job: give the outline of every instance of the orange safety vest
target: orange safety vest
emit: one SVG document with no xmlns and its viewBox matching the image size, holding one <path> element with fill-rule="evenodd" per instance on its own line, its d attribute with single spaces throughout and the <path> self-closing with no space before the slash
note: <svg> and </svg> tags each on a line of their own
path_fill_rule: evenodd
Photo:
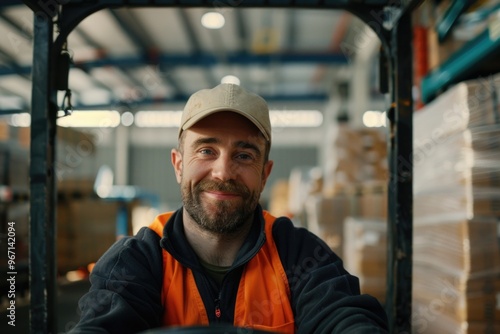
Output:
<svg viewBox="0 0 500 334">
<path fill-rule="evenodd" d="M 272 227 L 276 218 L 264 211 L 266 242 L 255 256 L 246 264 L 238 288 L 233 325 L 237 327 L 247 327 L 255 329 L 286 333 L 295 333 L 295 325 L 293 313 L 290 301 L 290 290 L 287 277 L 272 237 Z M 165 308 L 163 319 L 163 326 L 179 326 L 208 325 L 209 321 L 204 304 L 195 282 L 193 272 L 179 263 L 170 253 L 163 249 L 163 264 L 164 270 L 162 294 L 163 305 L 169 305 Z M 168 212 L 158 216 L 149 227 L 162 237 L 164 226 L 174 212 Z"/>
</svg>

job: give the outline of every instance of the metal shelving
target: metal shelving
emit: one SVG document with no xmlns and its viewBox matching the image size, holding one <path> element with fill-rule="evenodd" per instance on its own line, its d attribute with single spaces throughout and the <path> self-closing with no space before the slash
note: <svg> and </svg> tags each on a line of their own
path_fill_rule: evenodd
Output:
<svg viewBox="0 0 500 334">
<path fill-rule="evenodd" d="M 500 64 L 498 60 L 500 56 L 500 18 L 494 21 L 480 34 L 472 40 L 468 42 L 458 51 L 437 68 L 424 77 L 421 84 L 422 98 L 423 102 L 428 102 L 441 92 L 453 84 L 470 78 L 493 73 L 500 70 Z M 494 64 L 497 67 L 491 68 L 490 64 Z"/>
</svg>

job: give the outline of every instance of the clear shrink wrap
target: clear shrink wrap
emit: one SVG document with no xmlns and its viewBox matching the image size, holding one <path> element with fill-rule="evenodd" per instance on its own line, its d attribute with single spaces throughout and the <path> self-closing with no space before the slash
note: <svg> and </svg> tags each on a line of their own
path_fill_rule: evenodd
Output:
<svg viewBox="0 0 500 334">
<path fill-rule="evenodd" d="M 412 163 L 414 171 L 413 309 L 413 331 L 419 333 L 489 333 L 500 332 L 500 260 L 499 233 L 500 201 L 500 106 L 498 98 L 500 91 L 500 74 L 492 77 L 468 81 L 458 84 L 443 94 L 416 114 L 414 118 L 414 154 Z"/>
</svg>

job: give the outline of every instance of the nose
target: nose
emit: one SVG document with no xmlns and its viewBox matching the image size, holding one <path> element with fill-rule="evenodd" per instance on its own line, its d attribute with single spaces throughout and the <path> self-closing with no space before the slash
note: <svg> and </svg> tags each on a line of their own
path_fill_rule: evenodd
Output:
<svg viewBox="0 0 500 334">
<path fill-rule="evenodd" d="M 237 166 L 231 157 L 225 154 L 221 154 L 213 163 L 212 170 L 212 177 L 222 181 L 226 181 L 235 179 L 237 172 Z"/>
</svg>

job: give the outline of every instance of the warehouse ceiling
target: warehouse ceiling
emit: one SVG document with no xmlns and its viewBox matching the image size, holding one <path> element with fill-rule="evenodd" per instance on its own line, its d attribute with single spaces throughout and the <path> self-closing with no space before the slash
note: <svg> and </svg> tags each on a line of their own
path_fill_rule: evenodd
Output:
<svg viewBox="0 0 500 334">
<path fill-rule="evenodd" d="M 68 87 L 71 91 L 71 101 L 74 109 L 161 110 L 183 102 L 196 90 L 213 86 L 224 80 L 239 80 L 241 85 L 262 95 L 270 101 L 324 102 L 351 78 L 353 58 L 363 48 L 357 47 L 367 36 L 363 36 L 364 23 L 345 11 L 304 9 L 216 8 L 123 8 L 101 10 L 84 19 L 68 36 L 67 50 L 72 62 Z M 20 1 L 7 1 L 0 8 L 0 114 L 5 114 L 29 111 L 31 102 L 31 65 L 33 57 L 33 12 Z M 202 17 L 210 11 L 223 15 L 224 25 L 217 30 L 202 26 Z M 57 99 L 62 103 L 65 92 L 61 91 Z"/>
</svg>

